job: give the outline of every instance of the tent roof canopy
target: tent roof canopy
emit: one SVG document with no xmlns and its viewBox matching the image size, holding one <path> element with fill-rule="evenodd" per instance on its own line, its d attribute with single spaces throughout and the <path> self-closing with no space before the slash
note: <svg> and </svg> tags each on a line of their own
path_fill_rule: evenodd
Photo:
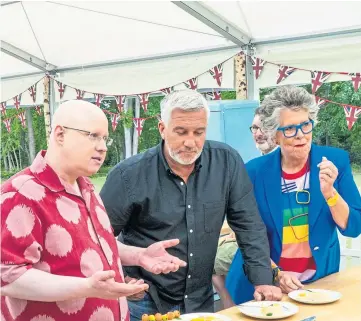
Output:
<svg viewBox="0 0 361 321">
<path fill-rule="evenodd" d="M 1 76 L 32 73 L 41 71 L 40 67 L 23 62 L 32 59 L 47 63 L 46 69 L 62 69 L 77 66 L 99 65 L 111 61 L 115 62 L 142 57 L 151 57 L 173 53 L 198 51 L 207 48 L 220 48 L 251 43 L 257 45 L 276 44 L 295 39 L 315 39 L 326 34 L 356 36 L 361 39 L 361 27 L 360 22 L 361 2 L 345 1 L 324 2 L 320 1 L 242 1 L 182 2 L 160 1 L 141 2 L 137 1 L 97 2 L 9 2 L 2 2 L 1 11 L 1 25 L 2 53 L 0 57 Z M 22 62 L 19 58 L 22 54 L 26 55 Z"/>
</svg>

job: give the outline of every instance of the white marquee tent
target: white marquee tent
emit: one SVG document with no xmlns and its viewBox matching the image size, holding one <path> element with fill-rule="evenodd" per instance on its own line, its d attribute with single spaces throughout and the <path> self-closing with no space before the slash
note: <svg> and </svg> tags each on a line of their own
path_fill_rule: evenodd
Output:
<svg viewBox="0 0 361 321">
<path fill-rule="evenodd" d="M 255 55 L 267 61 L 300 68 L 332 72 L 361 72 L 361 1 L 146 1 L 82 2 L 24 1 L 2 1 L 0 19 L 1 49 L 0 64 L 1 86 L 1 101 L 8 100 L 27 89 L 42 77 L 47 70 L 60 81 L 70 86 L 94 93 L 117 94 L 130 94 L 154 91 L 177 84 L 205 72 L 217 64 L 229 59 L 224 65 L 222 88 L 234 88 L 234 64 L 231 58 L 241 50 L 254 50 Z M 277 66 L 267 65 L 259 79 L 254 81 L 253 76 L 247 77 L 250 97 L 261 87 L 276 85 Z M 310 72 L 298 71 L 281 83 L 310 83 Z M 199 87 L 214 88 L 214 79 L 207 73 L 199 78 Z M 350 80 L 347 75 L 333 74 L 327 81 Z M 21 104 L 32 104 L 30 96 L 24 94 Z M 39 82 L 37 103 L 42 103 L 42 88 Z"/>
</svg>

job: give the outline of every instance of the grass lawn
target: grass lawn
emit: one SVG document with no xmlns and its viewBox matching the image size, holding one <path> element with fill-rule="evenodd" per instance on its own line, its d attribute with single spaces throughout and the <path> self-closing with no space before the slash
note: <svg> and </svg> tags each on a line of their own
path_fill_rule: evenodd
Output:
<svg viewBox="0 0 361 321">
<path fill-rule="evenodd" d="M 101 188 L 103 185 L 105 181 L 106 177 L 104 176 L 105 177 L 101 177 L 93 178 L 92 181 L 94 185 L 97 192 L 100 192 Z M 361 193 L 361 173 L 356 173 L 358 174 L 354 174 L 354 178 L 358 187 Z"/>
</svg>

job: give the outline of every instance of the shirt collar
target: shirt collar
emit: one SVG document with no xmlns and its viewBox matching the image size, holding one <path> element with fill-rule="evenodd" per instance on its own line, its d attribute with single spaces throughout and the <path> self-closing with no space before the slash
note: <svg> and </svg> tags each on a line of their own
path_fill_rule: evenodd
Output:
<svg viewBox="0 0 361 321">
<path fill-rule="evenodd" d="M 63 183 L 61 179 L 53 169 L 47 163 L 45 159 L 46 150 L 41 150 L 37 155 L 30 167 L 30 169 L 33 174 L 42 184 L 44 186 L 48 188 L 54 192 L 58 192 L 66 190 L 69 194 L 70 191 L 73 195 L 72 187 L 71 189 Z M 94 187 L 89 178 L 83 177 L 78 177 L 77 182 L 81 191 L 86 190 L 90 192 L 94 191 Z"/>
<path fill-rule="evenodd" d="M 162 141 L 159 145 L 158 143 L 157 149 L 159 156 L 167 172 L 173 174 L 173 172 L 168 163 L 164 155 L 164 151 L 163 153 L 164 147 L 164 140 L 162 140 Z M 203 150 L 199 158 L 196 160 L 195 165 L 195 171 L 199 171 L 202 166 L 202 158 Z"/>
</svg>

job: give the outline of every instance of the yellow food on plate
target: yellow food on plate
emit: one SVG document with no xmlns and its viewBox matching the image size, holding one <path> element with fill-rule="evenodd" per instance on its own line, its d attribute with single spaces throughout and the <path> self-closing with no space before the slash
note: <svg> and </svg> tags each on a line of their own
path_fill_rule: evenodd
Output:
<svg viewBox="0 0 361 321">
<path fill-rule="evenodd" d="M 153 315 L 149 315 L 149 321 L 155 321 L 155 316 Z"/>
<path fill-rule="evenodd" d="M 162 321 L 162 314 L 158 313 L 156 313 L 155 316 L 155 320 L 158 321 Z"/>
<path fill-rule="evenodd" d="M 298 296 L 303 299 L 315 302 L 319 302 L 326 301 L 330 299 L 330 297 L 329 293 L 321 292 L 316 292 L 307 291 L 303 292 L 300 292 Z"/>
<path fill-rule="evenodd" d="M 199 317 L 191 319 L 191 321 L 222 321 L 222 320 L 216 317 L 212 316 L 199 316 Z"/>
<path fill-rule="evenodd" d="M 274 317 L 275 316 L 279 316 L 283 315 L 284 312 L 281 304 L 271 304 L 273 305 L 262 307 L 261 310 L 261 314 L 265 316 L 270 316 Z"/>
<path fill-rule="evenodd" d="M 149 321 L 149 317 L 148 314 L 143 314 L 142 317 L 142 321 Z"/>
<path fill-rule="evenodd" d="M 174 316 L 175 318 L 179 318 L 180 316 L 180 312 L 177 310 L 174 311 Z"/>
</svg>

